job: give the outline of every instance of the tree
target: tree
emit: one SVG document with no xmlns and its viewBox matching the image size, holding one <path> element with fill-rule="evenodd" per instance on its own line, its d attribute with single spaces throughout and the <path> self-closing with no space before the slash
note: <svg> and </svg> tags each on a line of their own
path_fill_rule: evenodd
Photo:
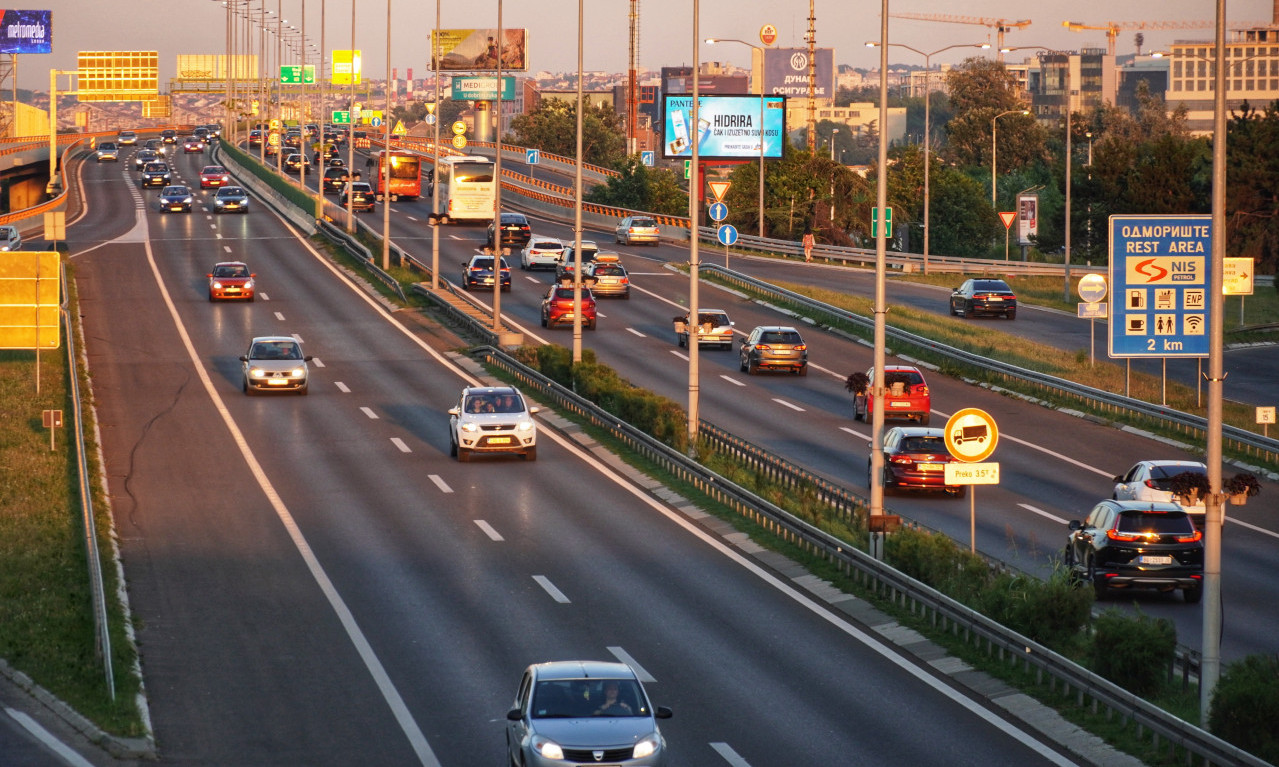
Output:
<svg viewBox="0 0 1279 767">
<path fill-rule="evenodd" d="M 1227 219 L 1228 253 L 1233 256 L 1257 258 L 1257 272 L 1274 274 L 1279 266 L 1279 102 L 1272 103 L 1260 114 L 1245 102 L 1238 114 L 1232 115 L 1228 128 L 1227 189 Z"/>
<path fill-rule="evenodd" d="M 677 184 L 673 173 L 666 169 L 651 169 L 641 163 L 638 156 L 632 155 L 625 160 L 618 176 L 609 178 L 605 184 L 595 186 L 584 197 L 585 201 L 633 210 L 677 216 L 686 216 L 688 211 L 688 196 Z"/>
<path fill-rule="evenodd" d="M 992 162 L 992 119 L 1003 112 L 1026 109 L 1026 105 L 1020 102 L 1015 79 L 1002 63 L 981 58 L 969 58 L 946 75 L 950 93 L 949 100 L 954 116 L 947 125 L 947 158 L 960 165 L 990 167 Z M 998 169 L 1008 172 L 1046 158 L 1044 132 L 1030 115 L 1007 115 L 998 125 Z"/>
<path fill-rule="evenodd" d="M 931 207 L 930 216 L 931 229 L 930 238 L 931 249 L 934 253 L 966 257 L 980 257 L 988 253 L 991 242 L 1000 237 L 1003 227 L 991 206 L 985 186 L 953 167 L 943 166 L 931 171 L 930 186 Z"/>
<path fill-rule="evenodd" d="M 536 109 L 513 118 L 511 123 L 512 133 L 509 139 L 512 143 L 528 147 L 538 148 L 547 153 L 570 157 L 576 157 L 576 103 L 546 98 Z M 613 168 L 620 168 L 626 163 L 625 140 L 621 117 L 610 107 L 587 105 L 583 113 L 583 158 L 587 163 Z"/>
</svg>

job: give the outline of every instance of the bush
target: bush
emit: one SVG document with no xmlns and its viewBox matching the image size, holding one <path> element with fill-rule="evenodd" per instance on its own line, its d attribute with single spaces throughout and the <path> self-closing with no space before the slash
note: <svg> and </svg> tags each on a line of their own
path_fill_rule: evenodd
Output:
<svg viewBox="0 0 1279 767">
<path fill-rule="evenodd" d="M 1150 696 L 1159 690 L 1175 657 L 1176 645 L 1176 630 L 1171 622 L 1164 618 L 1154 619 L 1139 612 L 1133 617 L 1111 608 L 1097 618 L 1089 654 L 1090 665 L 1096 673 L 1137 695 Z"/>
<path fill-rule="evenodd" d="M 1253 655 L 1227 665 L 1216 686 L 1211 702 L 1208 726 L 1212 733 L 1267 761 L 1279 764 L 1279 732 L 1274 724 L 1279 718 L 1279 656 Z"/>
<path fill-rule="evenodd" d="M 982 590 L 978 608 L 986 615 L 1015 631 L 1037 642 L 1062 650 L 1080 637 L 1089 620 L 1094 597 L 1091 590 L 1077 588 L 1064 570 L 1058 569 L 1046 580 L 1004 574 L 998 577 L 992 588 Z"/>
<path fill-rule="evenodd" d="M 980 557 L 960 548 L 955 541 L 946 536 L 912 528 L 903 528 L 887 537 L 885 551 L 888 563 L 899 570 L 975 609 L 980 608 L 973 602 L 991 582 L 994 576 L 988 564 Z"/>
</svg>

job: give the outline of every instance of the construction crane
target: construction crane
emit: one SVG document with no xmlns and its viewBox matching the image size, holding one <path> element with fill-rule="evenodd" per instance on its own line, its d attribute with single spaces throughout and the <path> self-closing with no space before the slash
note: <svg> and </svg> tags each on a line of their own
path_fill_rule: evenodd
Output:
<svg viewBox="0 0 1279 767">
<path fill-rule="evenodd" d="M 1126 30 L 1172 30 L 1213 29 L 1216 23 L 1211 20 L 1201 20 L 1199 21 L 1149 21 L 1127 22 L 1107 22 L 1103 25 L 1090 25 L 1079 22 L 1063 21 L 1061 25 L 1072 31 L 1097 30 L 1106 32 L 1109 56 L 1115 56 L 1116 40 L 1119 33 Z M 1257 27 L 1267 25 L 1248 22 L 1244 23 L 1233 23 L 1229 25 L 1232 29 Z"/>
<path fill-rule="evenodd" d="M 1002 51 L 1004 47 L 1004 35 L 1006 31 L 1027 27 L 1031 24 L 1031 20 L 1010 21 L 1005 19 L 1001 19 L 939 14 L 899 13 L 889 14 L 890 17 L 908 19 L 956 23 L 975 24 L 994 28 L 997 32 L 997 47 L 999 51 L 998 60 L 1003 61 Z"/>
</svg>

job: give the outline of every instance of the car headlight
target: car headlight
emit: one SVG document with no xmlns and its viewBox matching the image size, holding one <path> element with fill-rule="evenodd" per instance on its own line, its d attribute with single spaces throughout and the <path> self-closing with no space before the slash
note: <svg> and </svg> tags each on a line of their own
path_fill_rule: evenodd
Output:
<svg viewBox="0 0 1279 767">
<path fill-rule="evenodd" d="M 305 368 L 298 367 L 290 371 L 290 377 L 297 378 L 301 378 L 305 376 L 306 372 Z"/>
<path fill-rule="evenodd" d="M 253 280 L 247 280 L 243 285 L 244 290 L 251 290 L 254 286 Z"/>
<path fill-rule="evenodd" d="M 552 760 L 564 760 L 563 750 L 560 745 L 553 741 L 543 736 L 535 736 L 531 739 L 530 744 L 534 751 L 544 758 Z"/>
<path fill-rule="evenodd" d="M 193 198 L 192 196 L 188 196 L 183 200 L 184 204 L 188 204 L 188 205 L 193 203 Z"/>
<path fill-rule="evenodd" d="M 535 427 L 534 423 L 530 420 L 526 421 L 522 421 L 517 425 L 517 430 L 521 432 L 527 432 L 532 431 Z"/>
<path fill-rule="evenodd" d="M 218 281 L 214 281 L 211 286 L 212 288 L 217 289 L 222 289 L 222 284 Z"/>
<path fill-rule="evenodd" d="M 460 425 L 460 429 L 465 432 L 470 433 L 474 433 L 480 431 L 479 426 L 472 422 L 465 422 Z"/>
<path fill-rule="evenodd" d="M 635 746 L 633 752 L 633 758 L 638 759 L 650 756 L 658 751 L 661 746 L 661 739 L 657 732 L 648 735 L 638 741 Z"/>
<path fill-rule="evenodd" d="M 260 368 L 250 368 L 250 377 L 257 378 L 261 378 L 265 376 L 265 371 Z"/>
</svg>

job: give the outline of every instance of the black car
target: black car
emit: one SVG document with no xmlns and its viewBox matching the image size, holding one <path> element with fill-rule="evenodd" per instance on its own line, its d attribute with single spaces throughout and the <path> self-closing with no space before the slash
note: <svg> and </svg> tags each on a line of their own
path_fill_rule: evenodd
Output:
<svg viewBox="0 0 1279 767">
<path fill-rule="evenodd" d="M 262 145 L 264 137 L 264 131 L 258 129 L 254 129 L 249 132 L 248 139 L 248 145 L 251 147 L 259 147 Z"/>
<path fill-rule="evenodd" d="M 137 151 L 134 156 L 134 169 L 139 171 L 143 169 L 146 164 L 163 160 L 162 155 L 153 150 L 144 148 Z"/>
<path fill-rule="evenodd" d="M 1083 521 L 1072 520 L 1064 555 L 1064 563 L 1072 579 L 1080 583 L 1091 583 L 1099 600 L 1111 590 L 1150 588 L 1166 591 L 1181 589 L 1186 603 L 1197 603 L 1201 600 L 1204 563 L 1203 535 L 1183 509 L 1174 503 L 1139 501 L 1119 501 L 1107 499 L 1097 503 Z"/>
<path fill-rule="evenodd" d="M 469 262 L 463 262 L 462 287 L 468 291 L 474 287 L 492 287 L 494 283 L 493 268 L 494 256 L 477 255 L 471 258 Z M 504 258 L 501 261 L 501 291 L 506 292 L 511 291 L 511 276 L 509 266 Z"/>
<path fill-rule="evenodd" d="M 176 131 L 172 129 L 166 129 L 161 132 L 161 139 L 164 144 L 176 144 L 178 140 Z"/>
<path fill-rule="evenodd" d="M 787 326 L 756 326 L 747 338 L 743 339 L 740 351 L 740 370 L 753 375 L 761 369 L 783 369 L 801 376 L 807 376 L 807 346 L 796 328 Z"/>
<path fill-rule="evenodd" d="M 351 177 L 359 178 L 359 173 L 351 174 L 349 170 L 344 167 L 329 167 L 324 170 L 322 181 L 322 186 L 324 194 L 340 194 Z"/>
<path fill-rule="evenodd" d="M 303 167 L 305 163 L 304 157 L 298 152 L 287 154 L 283 157 L 282 164 L 283 169 L 287 172 L 296 173 L 301 173 Z"/>
<path fill-rule="evenodd" d="M 531 229 L 528 221 L 524 214 L 513 212 L 503 212 L 500 217 L 501 223 L 501 238 L 500 243 L 495 243 L 494 236 L 494 224 L 490 223 L 487 232 L 488 241 L 492 247 L 514 246 L 521 248 L 528 243 L 531 237 Z"/>
<path fill-rule="evenodd" d="M 349 184 L 342 192 L 340 196 L 340 204 L 345 208 L 348 202 L 348 193 L 351 200 L 351 206 L 353 210 L 371 212 L 375 210 L 376 195 L 369 183 L 356 181 Z"/>
<path fill-rule="evenodd" d="M 171 173 L 167 162 L 148 162 L 143 168 L 141 176 L 142 187 L 158 186 L 162 187 L 170 184 L 171 180 Z"/>
<path fill-rule="evenodd" d="M 158 196 L 159 209 L 163 212 L 191 212 L 195 195 L 189 187 L 182 185 L 171 185 L 164 187 Z"/>
<path fill-rule="evenodd" d="M 985 314 L 994 316 L 1001 315 L 1010 320 L 1015 319 L 1017 306 L 1015 294 L 1005 281 L 997 279 L 976 278 L 967 280 L 950 295 L 950 315 L 961 315 L 969 317 Z"/>
</svg>

